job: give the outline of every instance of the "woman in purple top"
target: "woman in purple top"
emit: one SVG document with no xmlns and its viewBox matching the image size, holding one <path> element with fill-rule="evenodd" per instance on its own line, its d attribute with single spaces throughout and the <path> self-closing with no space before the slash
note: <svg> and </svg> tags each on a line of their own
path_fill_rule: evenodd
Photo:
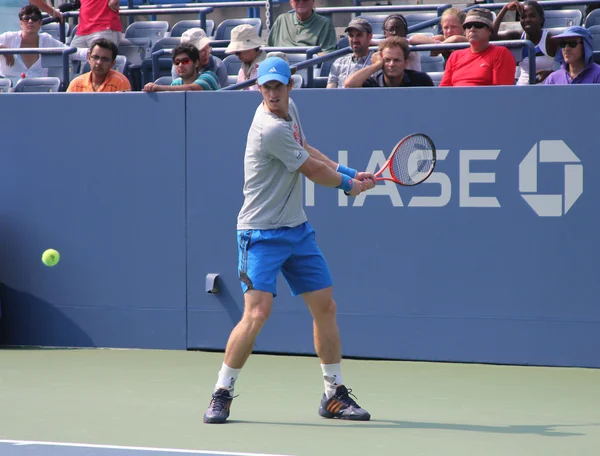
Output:
<svg viewBox="0 0 600 456">
<path fill-rule="evenodd" d="M 600 65 L 593 62 L 593 48 L 591 35 L 587 29 L 579 26 L 575 26 L 569 28 L 561 34 L 554 36 L 553 39 L 558 40 L 564 60 L 560 69 L 550 74 L 546 80 L 546 84 L 564 85 L 565 84 L 591 84 L 600 83 Z"/>
</svg>

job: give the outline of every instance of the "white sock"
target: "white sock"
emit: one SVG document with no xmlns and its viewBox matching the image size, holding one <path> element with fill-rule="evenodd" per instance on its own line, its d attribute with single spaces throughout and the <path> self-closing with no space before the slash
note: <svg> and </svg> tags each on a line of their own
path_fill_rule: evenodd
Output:
<svg viewBox="0 0 600 456">
<path fill-rule="evenodd" d="M 325 392 L 328 399 L 335 395 L 336 390 L 337 386 L 343 384 L 342 378 L 341 367 L 341 362 L 336 364 L 321 364 L 322 369 L 324 378 Z"/>
<path fill-rule="evenodd" d="M 223 362 L 221 369 L 218 374 L 218 378 L 217 382 L 215 386 L 215 392 L 219 389 L 227 389 L 231 393 L 233 393 L 234 387 L 235 382 L 241 370 L 242 369 L 234 369 L 228 366 Z"/>
</svg>

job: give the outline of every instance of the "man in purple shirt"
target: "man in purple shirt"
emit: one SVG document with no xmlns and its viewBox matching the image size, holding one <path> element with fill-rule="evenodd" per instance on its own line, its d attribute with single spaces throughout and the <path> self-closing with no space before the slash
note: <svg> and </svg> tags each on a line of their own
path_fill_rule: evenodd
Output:
<svg viewBox="0 0 600 456">
<path fill-rule="evenodd" d="M 546 80 L 546 84 L 564 85 L 565 84 L 591 84 L 600 83 L 600 65 L 593 62 L 593 47 L 591 34 L 586 28 L 578 26 L 574 26 L 569 28 L 564 32 L 552 38 L 558 40 L 562 51 L 562 55 L 564 59 L 560 69 L 550 74 Z"/>
</svg>

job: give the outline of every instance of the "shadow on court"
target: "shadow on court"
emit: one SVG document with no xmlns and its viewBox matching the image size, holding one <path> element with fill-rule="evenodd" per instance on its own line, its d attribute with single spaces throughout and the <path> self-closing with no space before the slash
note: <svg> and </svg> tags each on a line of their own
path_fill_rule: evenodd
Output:
<svg viewBox="0 0 600 456">
<path fill-rule="evenodd" d="M 574 432 L 556 431 L 557 428 L 564 428 L 588 426 L 599 426 L 600 423 L 573 425 L 516 425 L 498 426 L 444 423 L 424 422 L 399 421 L 393 420 L 372 420 L 367 423 L 360 423 L 345 421 L 327 422 L 326 424 L 312 423 L 279 422 L 253 421 L 231 420 L 230 423 L 238 423 L 273 426 L 321 427 L 326 426 L 360 428 L 397 429 L 423 429 L 457 431 L 476 432 L 497 434 L 534 435 L 552 437 L 564 437 L 585 436 L 586 434 Z"/>
</svg>

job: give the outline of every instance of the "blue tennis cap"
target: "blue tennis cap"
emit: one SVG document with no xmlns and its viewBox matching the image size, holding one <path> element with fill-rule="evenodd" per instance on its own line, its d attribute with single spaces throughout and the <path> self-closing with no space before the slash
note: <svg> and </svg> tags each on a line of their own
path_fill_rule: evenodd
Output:
<svg viewBox="0 0 600 456">
<path fill-rule="evenodd" d="M 266 59 L 259 65 L 258 72 L 258 77 L 257 81 L 260 86 L 270 81 L 279 81 L 286 85 L 289 83 L 291 76 L 291 71 L 288 63 L 284 60 L 278 57 L 271 57 Z"/>
</svg>

